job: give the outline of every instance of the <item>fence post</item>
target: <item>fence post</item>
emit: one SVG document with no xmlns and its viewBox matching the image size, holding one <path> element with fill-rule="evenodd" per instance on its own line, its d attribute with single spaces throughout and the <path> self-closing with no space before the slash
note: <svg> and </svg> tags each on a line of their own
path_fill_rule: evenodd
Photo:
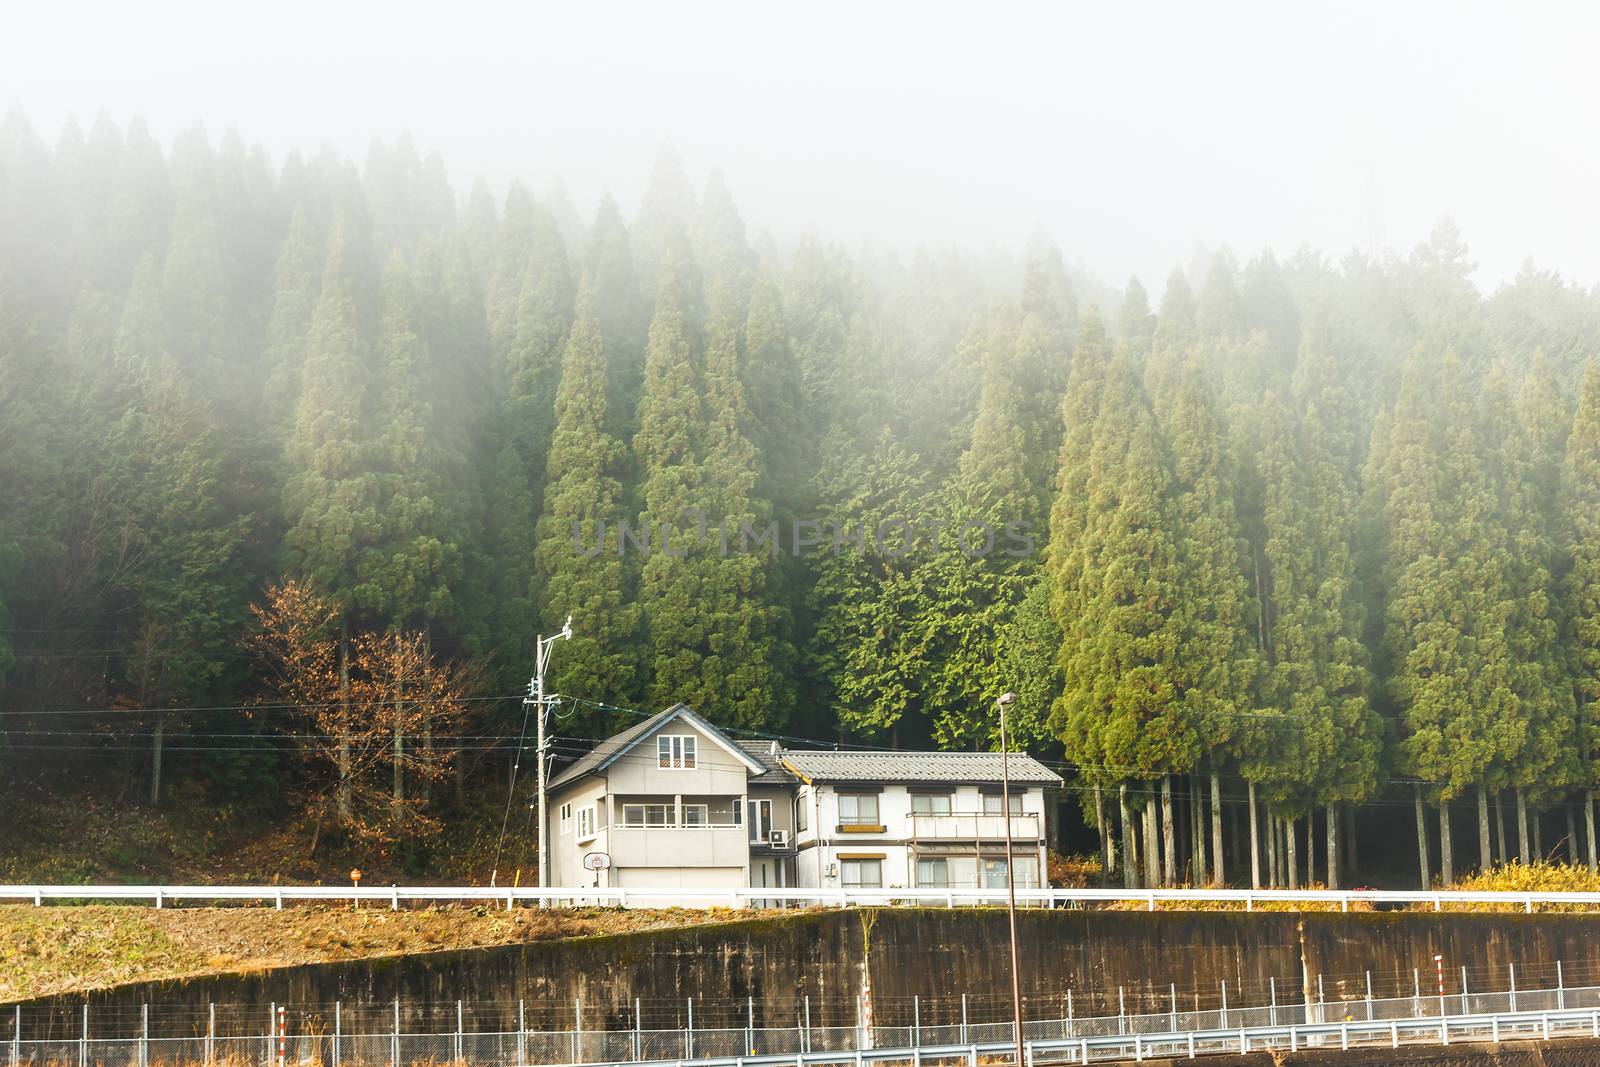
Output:
<svg viewBox="0 0 1600 1067">
<path fill-rule="evenodd" d="M 1176 995 L 1175 983 L 1169 983 L 1169 1015 L 1172 1031 L 1176 1033 L 1178 1029 L 1177 1020 Z"/>
<path fill-rule="evenodd" d="M 1126 1019 L 1124 987 L 1119 984 L 1118 991 L 1119 1008 L 1118 1021 L 1118 1033 L 1123 1035 L 1126 1031 L 1125 1025 Z"/>
<path fill-rule="evenodd" d="M 1558 960 L 1556 965 L 1558 982 L 1558 1010 L 1565 1010 L 1564 982 L 1562 962 Z"/>
<path fill-rule="evenodd" d="M 686 1058 L 693 1058 L 693 998 L 691 994 L 687 1001 L 687 1020 L 685 1044 L 686 1050 Z"/>
<path fill-rule="evenodd" d="M 966 1044 L 969 1042 L 968 1031 L 968 1012 L 967 993 L 962 993 L 960 997 L 960 1008 L 961 1012 L 960 1033 L 959 1044 Z M 1070 991 L 1069 993 L 1069 1006 L 1070 1004 Z"/>
<path fill-rule="evenodd" d="M 1415 967 L 1413 970 L 1414 983 L 1413 1006 L 1413 1013 L 1414 1017 L 1420 1017 L 1422 1013 L 1420 1005 L 1420 969 Z"/>
<path fill-rule="evenodd" d="M 527 1064 L 526 1045 L 526 1036 L 527 1032 L 525 1014 L 525 1001 L 519 997 L 518 1006 L 518 1037 L 516 1046 L 517 1050 L 518 1064 Z"/>
<path fill-rule="evenodd" d="M 640 998 L 636 997 L 634 1008 L 634 1057 L 636 1061 L 642 1059 L 642 1027 L 640 1003 Z"/>
<path fill-rule="evenodd" d="M 139 1061 L 140 1067 L 147 1067 L 148 1062 L 149 1019 L 148 1003 L 141 1004 L 141 1035 L 139 1053 Z M 18 1030 L 20 1034 L 20 1007 L 18 1013 Z M 268 1051 L 270 1056 L 270 1045 Z"/>
<path fill-rule="evenodd" d="M 748 996 L 747 1001 L 747 1040 L 746 1045 L 747 1055 L 755 1055 L 753 1032 L 754 1030 L 753 996 Z"/>
<path fill-rule="evenodd" d="M 1509 989 L 1509 1010 L 1513 1012 L 1517 1011 L 1517 1003 L 1515 981 L 1514 964 L 1508 964 L 1508 971 L 1510 988 Z"/>
<path fill-rule="evenodd" d="M 581 998 L 575 998 L 574 1033 L 574 1055 L 573 1060 L 575 1064 L 580 1062 L 582 1036 L 581 1017 Z"/>
<path fill-rule="evenodd" d="M 1277 1006 L 1275 984 L 1275 977 L 1269 975 L 1269 993 L 1270 997 L 1269 1018 L 1270 1025 L 1277 1026 Z"/>
<path fill-rule="evenodd" d="M 1227 1000 L 1226 983 L 1224 979 L 1220 982 L 1221 998 L 1221 1014 L 1219 1026 L 1222 1028 L 1227 1028 Z"/>
<path fill-rule="evenodd" d="M 82 1013 L 82 1035 L 80 1044 L 79 1067 L 87 1067 L 87 1057 L 88 1031 L 89 1027 L 88 1018 L 89 1008 L 87 1003 L 84 1003 Z M 209 1060 L 210 1050 L 208 1045 L 208 1062 Z"/>
<path fill-rule="evenodd" d="M 215 1063 L 215 1007 L 214 1002 L 208 1002 L 208 1022 L 206 1048 L 206 1060 L 207 1064 Z M 85 1037 L 87 1040 L 87 1005 L 85 1011 Z"/>
<path fill-rule="evenodd" d="M 400 1003 L 397 996 L 393 1003 L 393 1029 L 391 1045 L 392 1067 L 399 1067 L 400 1063 L 399 1053 L 400 1037 Z"/>
<path fill-rule="evenodd" d="M 340 1067 L 340 1042 L 342 1034 L 342 1001 L 336 999 L 333 1042 L 331 1051 L 332 1067 Z"/>
<path fill-rule="evenodd" d="M 1067 1035 L 1069 1038 L 1074 1036 L 1074 1010 L 1073 995 L 1070 988 L 1067 992 Z M 963 1020 L 965 1023 L 965 995 L 963 995 Z M 962 1038 L 963 1042 L 966 1040 L 965 1031 L 965 1026 L 963 1026 L 963 1034 Z"/>
<path fill-rule="evenodd" d="M 1467 969 L 1465 965 L 1461 965 L 1461 999 L 1462 1009 L 1461 1014 L 1466 1015 L 1470 1013 L 1468 994 Z"/>
<path fill-rule="evenodd" d="M 913 995 L 913 1013 L 912 1046 L 920 1046 L 920 1004 L 919 995 Z"/>
<path fill-rule="evenodd" d="M 457 1061 L 463 1061 L 464 1045 L 463 1022 L 463 1008 L 462 1001 L 458 999 L 456 1007 L 456 1019 L 455 1052 Z"/>
<path fill-rule="evenodd" d="M 14 1030 L 10 1061 L 12 1067 L 16 1067 L 20 1062 L 21 1005 L 19 1004 L 15 1007 L 14 1016 Z"/>
<path fill-rule="evenodd" d="M 803 1051 L 807 1053 L 811 1052 L 811 1033 L 810 1035 L 811 1024 L 809 994 L 804 995 L 803 1019 L 805 1031 L 802 1046 Z"/>
<path fill-rule="evenodd" d="M 1373 1002 L 1371 976 L 1370 970 L 1365 971 L 1366 1009 L 1366 1013 L 1367 1021 L 1372 1021 L 1373 1017 Z"/>
</svg>

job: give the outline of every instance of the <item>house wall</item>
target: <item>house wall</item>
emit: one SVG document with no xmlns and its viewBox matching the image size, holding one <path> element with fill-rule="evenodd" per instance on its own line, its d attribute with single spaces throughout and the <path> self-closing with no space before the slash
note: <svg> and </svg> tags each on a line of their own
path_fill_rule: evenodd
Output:
<svg viewBox="0 0 1600 1067">
<path fill-rule="evenodd" d="M 545 881 L 545 885 L 563 887 L 597 885 L 595 872 L 586 871 L 582 865 L 583 855 L 592 852 L 609 852 L 610 846 L 604 778 L 589 777 L 552 792 L 548 800 L 550 842 L 551 878 Z M 577 836 L 577 809 L 589 805 L 595 805 L 597 833 L 594 838 L 582 842 Z M 563 833 L 560 816 L 562 804 L 572 803 L 574 815 L 570 826 Z M 604 887 L 613 884 L 607 880 L 607 872 L 599 872 L 598 886 Z"/>
<path fill-rule="evenodd" d="M 741 796 L 745 793 L 749 766 L 688 723 L 680 720 L 667 725 L 659 733 L 644 740 L 609 766 L 605 773 L 611 793 L 620 794 L 646 794 L 662 796 L 681 794 Z M 697 737 L 697 766 L 693 769 L 663 769 L 657 766 L 657 736 L 676 734 L 691 735 Z"/>
<path fill-rule="evenodd" d="M 915 786 L 887 785 L 878 794 L 880 832 L 841 832 L 837 790 L 828 783 L 800 789 L 797 802 L 808 806 L 808 829 L 796 835 L 795 871 L 799 886 L 810 888 L 839 888 L 843 885 L 839 863 L 846 858 L 881 858 L 884 888 L 902 888 L 915 886 L 915 851 L 909 843 L 912 838 L 911 797 L 920 791 Z M 1035 815 L 1040 836 L 1045 835 L 1046 800 L 1044 788 L 1017 786 L 1012 791 L 1021 795 L 1022 813 Z M 972 815 L 982 812 L 983 793 L 977 785 L 957 787 L 951 795 L 951 813 Z M 1039 841 L 1014 842 L 1014 854 L 1036 856 L 1041 883 L 1046 869 L 1046 847 Z M 1003 851 L 1003 823 L 997 816 L 987 828 L 996 834 L 983 840 L 983 855 L 998 859 Z M 831 865 L 836 873 L 827 873 Z"/>
</svg>

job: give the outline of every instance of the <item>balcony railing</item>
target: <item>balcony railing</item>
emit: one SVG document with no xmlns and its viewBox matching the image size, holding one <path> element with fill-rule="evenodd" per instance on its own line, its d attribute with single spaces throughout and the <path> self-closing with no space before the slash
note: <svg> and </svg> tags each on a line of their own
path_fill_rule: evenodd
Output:
<svg viewBox="0 0 1600 1067">
<path fill-rule="evenodd" d="M 947 814 L 918 814 L 911 815 L 911 835 L 914 840 L 995 841 L 1003 840 L 1006 834 L 1006 817 L 999 814 L 957 813 Z M 1018 841 L 1038 841 L 1041 837 L 1040 818 L 1035 812 L 1011 815 L 1011 838 Z"/>
</svg>

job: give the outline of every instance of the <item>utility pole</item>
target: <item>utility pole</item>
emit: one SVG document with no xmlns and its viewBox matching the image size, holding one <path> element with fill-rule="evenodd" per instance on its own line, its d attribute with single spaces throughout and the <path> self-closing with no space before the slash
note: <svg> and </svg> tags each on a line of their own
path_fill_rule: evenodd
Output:
<svg viewBox="0 0 1600 1067">
<path fill-rule="evenodd" d="M 1025 1058 L 1019 968 L 1018 938 L 1017 933 L 1014 864 L 1009 797 L 1009 774 L 1005 708 L 1017 699 L 1016 693 L 1005 693 L 996 699 L 996 707 L 999 711 L 1002 766 L 1002 816 L 1005 828 L 1004 836 L 1007 871 L 1008 911 L 1010 945 L 1011 979 L 1014 1019 L 1015 1067 L 1023 1067 Z"/>
<path fill-rule="evenodd" d="M 549 861 L 547 803 L 547 754 L 546 717 L 550 700 L 545 693 L 544 679 L 554 642 L 572 637 L 570 614 L 561 631 L 555 635 L 537 637 L 536 642 L 536 673 L 530 684 L 530 695 L 523 703 L 534 704 L 537 719 L 536 738 L 538 840 L 538 886 L 548 887 L 548 865 Z"/>
</svg>

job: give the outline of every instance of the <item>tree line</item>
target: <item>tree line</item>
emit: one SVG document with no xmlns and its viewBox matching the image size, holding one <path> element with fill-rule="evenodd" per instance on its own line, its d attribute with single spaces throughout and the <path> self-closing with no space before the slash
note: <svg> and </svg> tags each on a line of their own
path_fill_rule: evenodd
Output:
<svg viewBox="0 0 1600 1067">
<path fill-rule="evenodd" d="M 376 145 L 360 167 L 330 151 L 273 162 L 235 137 L 186 131 L 165 151 L 141 124 L 68 126 L 50 146 L 14 111 L 0 125 L 0 702 L 0 754 L 10 778 L 107 763 L 159 799 L 166 748 L 184 773 L 232 789 L 288 764 L 295 790 L 333 825 L 428 828 L 427 798 L 450 764 L 470 779 L 491 750 L 512 759 L 533 637 L 575 619 L 548 686 L 572 697 L 559 730 L 581 741 L 634 721 L 624 711 L 684 701 L 736 732 L 879 745 L 994 746 L 994 696 L 1017 691 L 1015 736 L 1063 764 L 1108 868 L 1129 882 L 1338 880 L 1357 871 L 1351 812 L 1380 798 L 1414 809 L 1423 879 L 1541 850 L 1543 826 L 1564 814 L 1585 860 L 1594 864 L 1594 701 L 1600 681 L 1600 295 L 1530 266 L 1486 297 L 1473 284 L 1468 248 L 1447 221 L 1407 256 L 1197 252 L 1153 301 L 1136 279 L 1117 291 L 1037 237 L 1018 255 L 863 250 L 750 234 L 718 176 L 696 187 L 665 153 L 635 213 L 607 197 L 585 218 L 560 191 L 452 189 L 441 161 L 403 141 Z M 291 731 L 259 709 L 269 700 L 335 714 Z M 312 643 L 272 642 L 293 605 Z M 405 713 L 408 677 L 441 687 Z M 1451 804 L 1476 810 L 1476 823 L 1449 833 Z M 656 537 L 650 552 L 622 543 L 621 526 Z"/>
</svg>

